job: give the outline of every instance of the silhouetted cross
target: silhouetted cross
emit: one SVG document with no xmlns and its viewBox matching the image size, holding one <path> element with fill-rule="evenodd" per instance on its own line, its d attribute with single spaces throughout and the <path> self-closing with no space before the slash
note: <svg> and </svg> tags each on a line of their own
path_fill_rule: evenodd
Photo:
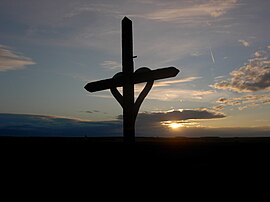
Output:
<svg viewBox="0 0 270 202">
<path fill-rule="evenodd" d="M 175 77 L 180 71 L 174 67 L 169 67 L 160 69 L 152 70 L 146 67 L 139 68 L 134 73 L 134 69 L 133 58 L 137 57 L 133 55 L 133 48 L 132 25 L 132 21 L 125 16 L 122 21 L 122 72 L 115 74 L 112 78 L 89 83 L 85 87 L 86 91 L 93 92 L 110 89 L 111 93 L 123 108 L 123 130 L 124 140 L 128 142 L 134 142 L 135 138 L 135 121 L 140 107 L 144 99 L 147 95 L 151 89 L 155 80 L 167 78 L 171 77 Z M 146 85 L 142 91 L 134 103 L 134 84 L 142 83 L 146 81 Z M 117 87 L 123 87 L 123 95 L 121 95 L 117 89 Z"/>
</svg>

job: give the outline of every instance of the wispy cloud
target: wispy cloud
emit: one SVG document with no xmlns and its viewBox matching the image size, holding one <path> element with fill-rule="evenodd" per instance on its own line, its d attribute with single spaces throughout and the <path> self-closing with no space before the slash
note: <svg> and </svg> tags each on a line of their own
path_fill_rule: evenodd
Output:
<svg viewBox="0 0 270 202">
<path fill-rule="evenodd" d="M 78 4 L 73 4 L 73 8 L 71 11 L 70 8 L 65 16 L 69 18 L 78 16 L 83 13 L 89 12 L 100 13 L 105 13 L 111 15 L 118 16 L 127 15 L 135 17 L 140 17 L 148 19 L 155 20 L 170 22 L 174 22 L 180 19 L 183 20 L 192 18 L 213 17 L 219 17 L 225 14 L 230 10 L 236 7 L 238 0 L 208 0 L 203 2 L 201 1 L 151 1 L 131 1 L 127 4 L 120 0 L 117 4 L 110 4 L 106 2 L 100 1 L 82 2 Z"/>
<path fill-rule="evenodd" d="M 191 54 L 191 55 L 197 57 L 203 55 L 201 52 L 197 51 L 196 51 L 192 53 Z"/>
<path fill-rule="evenodd" d="M 164 81 L 158 81 L 154 83 L 155 87 L 158 87 L 169 86 L 182 83 L 191 82 L 195 80 L 201 79 L 203 77 L 189 77 L 185 78 L 176 80 Z"/>
<path fill-rule="evenodd" d="M 95 110 L 89 111 L 91 110 L 87 110 L 85 111 L 81 111 L 81 112 L 90 114 L 95 113 L 100 113 L 100 111 L 99 110 Z"/>
<path fill-rule="evenodd" d="M 260 106 L 267 104 L 270 104 L 270 95 L 268 94 L 261 94 L 255 95 L 249 94 L 251 95 L 240 96 L 242 97 L 226 98 L 219 98 L 217 101 L 220 105 L 214 107 L 219 107 L 223 109 L 224 107 L 229 106 L 233 106 L 231 107 L 238 106 L 236 107 L 240 110 L 257 107 Z"/>
<path fill-rule="evenodd" d="M 109 61 L 105 61 L 100 64 L 102 67 L 107 68 L 112 70 L 119 69 L 123 66 L 118 62 L 116 61 L 107 60 Z"/>
<path fill-rule="evenodd" d="M 216 111 L 220 111 L 224 109 L 224 106 L 222 105 L 216 105 L 218 106 L 213 106 L 212 109 Z"/>
<path fill-rule="evenodd" d="M 186 57 L 195 51 L 203 51 L 208 41 L 201 33 L 198 29 L 197 25 L 210 26 L 206 23 L 212 19 L 216 21 L 222 19 L 226 21 L 226 17 L 219 18 L 239 5 L 236 0 L 177 1 L 171 0 L 165 1 L 161 0 L 153 1 L 146 1 L 128 1 L 120 0 L 116 2 L 95 0 L 89 1 L 79 0 L 75 2 L 71 0 L 66 0 L 64 5 L 59 1 L 48 1 L 37 4 L 34 0 L 29 0 L 30 3 L 21 5 L 14 3 L 13 12 L 9 12 L 12 17 L 19 18 L 20 22 L 26 26 L 28 30 L 22 30 L 27 34 L 26 38 L 32 43 L 44 44 L 52 46 L 69 47 L 86 47 L 113 53 L 119 55 L 120 33 L 120 27 L 119 22 L 124 15 L 131 17 L 136 23 L 136 30 L 134 34 L 136 36 L 136 40 L 134 49 L 139 56 L 144 55 L 143 65 L 154 67 L 163 66 Z M 179 29 L 172 24 L 155 24 L 155 21 L 164 20 L 168 22 L 175 22 L 191 26 L 196 29 L 191 31 L 188 29 Z M 118 65 L 111 63 L 104 63 L 104 67 L 114 69 Z M 8 8 L 8 5 L 3 4 L 2 10 Z M 153 26 L 149 26 L 149 19 L 152 19 Z M 173 12 L 167 17 L 167 12 Z M 166 30 L 166 34 L 162 34 Z"/>
<path fill-rule="evenodd" d="M 260 60 L 264 60 L 268 58 L 266 58 L 267 52 L 263 50 L 259 50 L 254 53 L 255 58 L 253 58 L 249 61 Z"/>
<path fill-rule="evenodd" d="M 205 3 L 200 3 L 183 6 L 184 5 L 177 7 L 178 6 L 164 8 L 153 12 L 146 15 L 146 18 L 150 19 L 155 20 L 170 22 L 177 22 L 177 21 L 189 18 L 194 18 L 207 17 L 211 16 L 212 17 L 217 17 L 221 16 L 225 14 L 230 10 L 237 6 L 237 0 L 219 0 L 215 1 L 208 1 Z"/>
<path fill-rule="evenodd" d="M 181 90 L 170 88 L 166 89 L 166 90 L 159 88 L 153 88 L 148 97 L 148 99 L 151 99 L 165 101 L 176 101 L 181 99 L 182 100 L 200 100 L 205 97 L 211 95 L 215 93 L 215 91 L 211 90 L 204 90 L 206 91 L 200 90 Z"/>
<path fill-rule="evenodd" d="M 250 59 L 248 63 L 238 69 L 231 72 L 230 74 L 230 78 L 226 80 L 223 80 L 211 86 L 214 88 L 233 91 L 238 92 L 254 92 L 258 91 L 267 90 L 267 92 L 270 88 L 270 61 L 268 58 L 269 53 L 264 50 L 260 50 L 255 53 L 255 57 Z"/>
<path fill-rule="evenodd" d="M 191 82 L 203 78 L 201 77 L 187 77 L 187 78 L 165 81 L 159 81 L 154 83 L 154 87 L 153 88 L 150 92 L 147 98 L 148 99 L 158 100 L 165 101 L 189 100 L 200 100 L 208 96 L 215 94 L 217 92 L 214 90 L 197 90 L 183 89 L 179 89 L 177 86 L 182 84 L 183 83 Z M 136 93 L 140 93 L 142 89 L 145 84 L 140 84 L 135 86 L 135 91 Z"/>
<path fill-rule="evenodd" d="M 164 81 L 159 81 L 155 82 L 153 87 L 147 97 L 147 99 L 157 100 L 164 101 L 168 101 L 189 100 L 200 100 L 209 96 L 216 94 L 216 90 L 198 90 L 182 89 L 178 89 L 177 85 L 179 85 L 183 83 L 191 82 L 198 79 L 203 78 L 201 77 L 188 77 L 183 79 Z M 114 98 L 110 95 L 109 91 L 105 91 L 90 95 L 93 96 L 103 98 Z M 141 92 L 145 85 L 145 83 L 141 83 L 136 85 L 135 86 L 135 94 L 137 95 Z M 121 88 L 117 89 L 121 92 L 123 92 Z"/>
<path fill-rule="evenodd" d="M 226 76 L 218 76 L 213 79 L 216 81 L 224 78 Z"/>
<path fill-rule="evenodd" d="M 212 50 L 211 46 L 210 48 L 210 51 L 211 57 L 213 64 L 215 64 L 215 60 Z"/>
<path fill-rule="evenodd" d="M 219 98 L 217 101 L 217 103 L 221 103 L 220 104 L 232 106 L 239 105 L 241 104 L 241 99 L 231 98 L 230 99 L 224 98 Z"/>
<path fill-rule="evenodd" d="M 215 91 L 211 90 L 207 90 L 203 91 L 193 91 L 192 94 L 194 97 L 194 98 L 198 99 L 202 99 L 206 96 L 211 95 L 217 93 Z"/>
<path fill-rule="evenodd" d="M 26 57 L 25 57 L 18 53 L 17 53 L 10 48 L 6 46 L 0 45 L 0 72 L 3 71 L 7 71 L 11 70 L 22 69 L 26 67 L 26 65 L 32 65 L 36 63 L 30 58 Z"/>
<path fill-rule="evenodd" d="M 243 46 L 248 47 L 250 46 L 250 43 L 248 41 L 244 40 L 238 40 L 238 42 L 240 42 Z"/>
<path fill-rule="evenodd" d="M 149 99 L 163 101 L 184 101 L 182 100 L 189 101 L 200 101 L 203 99 L 212 99 L 213 96 L 216 97 L 222 96 L 213 90 L 191 90 L 185 89 L 181 90 L 170 87 L 167 88 L 165 85 L 166 90 L 162 87 L 153 87 L 149 93 L 146 99 Z M 101 91 L 103 92 L 96 93 L 90 96 L 100 97 L 99 98 L 113 99 L 113 97 L 110 93 L 109 91 Z M 144 86 L 143 85 L 143 84 L 139 86 L 135 85 L 135 94 L 139 94 Z M 121 89 L 118 90 L 121 92 Z"/>
</svg>

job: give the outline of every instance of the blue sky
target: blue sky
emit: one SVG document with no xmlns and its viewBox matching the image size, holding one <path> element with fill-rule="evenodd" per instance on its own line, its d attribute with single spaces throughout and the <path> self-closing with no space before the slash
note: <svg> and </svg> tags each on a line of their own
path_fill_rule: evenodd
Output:
<svg viewBox="0 0 270 202">
<path fill-rule="evenodd" d="M 81 124 L 86 123 L 90 135 L 96 131 L 96 124 L 105 124 L 104 131 L 116 124 L 121 134 L 121 107 L 108 91 L 91 94 L 84 90 L 84 86 L 87 82 L 108 78 L 121 71 L 121 58 L 120 21 L 126 15 L 133 21 L 134 33 L 134 54 L 138 56 L 135 60 L 135 69 L 144 66 L 154 69 L 162 67 L 175 66 L 181 70 L 177 77 L 156 82 L 140 109 L 141 115 L 138 115 L 137 130 L 142 136 L 146 126 L 148 134 L 154 134 L 158 130 L 163 136 L 178 135 L 191 136 L 195 130 L 223 130 L 231 131 L 249 129 L 270 132 L 270 123 L 269 107 L 270 99 L 270 41 L 269 14 L 270 2 L 265 0 L 185 0 L 181 1 L 143 0 L 92 1 L 80 0 L 49 0 L 45 1 L 37 0 L 0 0 L 0 106 L 1 120 L 0 129 L 6 132 L 14 126 L 14 130 L 19 128 L 45 125 L 52 129 L 55 125 L 49 125 L 41 120 L 49 120 L 61 125 L 63 132 L 67 122 L 74 121 Z M 136 89 L 137 94 L 143 86 L 138 85 Z"/>
</svg>

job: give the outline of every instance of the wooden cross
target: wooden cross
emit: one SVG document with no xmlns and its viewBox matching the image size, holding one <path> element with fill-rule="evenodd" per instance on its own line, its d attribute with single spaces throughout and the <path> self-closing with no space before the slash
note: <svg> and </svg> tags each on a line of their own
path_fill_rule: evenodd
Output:
<svg viewBox="0 0 270 202">
<path fill-rule="evenodd" d="M 175 77 L 180 71 L 174 67 L 170 67 L 152 70 L 146 67 L 139 68 L 134 73 L 134 67 L 133 60 L 136 56 L 133 55 L 133 48 L 132 25 L 132 21 L 125 16 L 122 21 L 122 72 L 116 73 L 112 78 L 89 83 L 85 87 L 86 91 L 93 92 L 110 89 L 111 93 L 123 108 L 123 129 L 124 141 L 129 142 L 135 142 L 135 121 L 140 107 L 144 99 L 147 95 L 151 89 L 155 80 L 168 78 L 171 77 Z M 142 83 L 146 81 L 146 85 L 142 91 L 134 103 L 134 84 Z M 123 89 L 122 96 L 117 89 L 117 87 L 122 87 Z"/>
</svg>

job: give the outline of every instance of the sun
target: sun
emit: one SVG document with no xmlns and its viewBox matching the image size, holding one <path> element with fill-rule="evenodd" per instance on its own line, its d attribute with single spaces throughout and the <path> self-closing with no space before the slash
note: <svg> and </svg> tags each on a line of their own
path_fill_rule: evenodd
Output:
<svg viewBox="0 0 270 202">
<path fill-rule="evenodd" d="M 178 121 L 165 121 L 161 122 L 161 125 L 165 126 L 173 130 L 177 130 L 181 128 L 185 128 L 185 123 Z"/>
<path fill-rule="evenodd" d="M 172 129 L 178 129 L 184 126 L 183 125 L 183 124 L 175 122 L 171 122 L 173 123 L 169 123 L 168 126 L 169 127 Z"/>
</svg>

